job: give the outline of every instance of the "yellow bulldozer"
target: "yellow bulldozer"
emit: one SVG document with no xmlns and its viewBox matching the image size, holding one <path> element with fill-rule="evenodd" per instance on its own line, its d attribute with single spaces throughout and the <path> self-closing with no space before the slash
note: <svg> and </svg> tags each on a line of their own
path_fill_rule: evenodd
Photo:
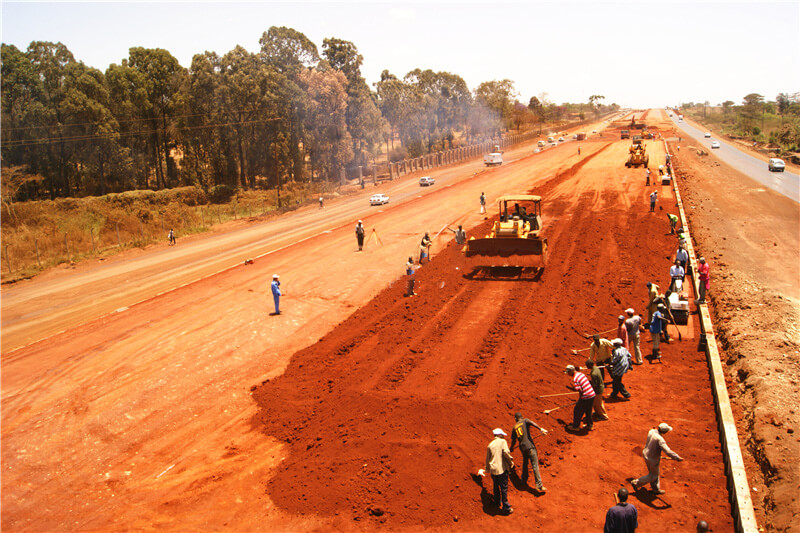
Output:
<svg viewBox="0 0 800 533">
<path fill-rule="evenodd" d="M 625 164 L 626 167 L 637 167 L 640 165 L 649 166 L 649 155 L 646 154 L 646 147 L 640 135 L 635 135 L 632 139 L 632 143 L 629 149 L 629 157 Z"/>
<path fill-rule="evenodd" d="M 482 238 L 472 238 L 468 240 L 465 253 L 468 265 L 474 268 L 510 267 L 543 269 L 546 263 L 547 239 L 542 237 L 541 197 L 532 195 L 508 195 L 498 198 L 499 215 L 492 226 L 489 234 Z"/>
</svg>

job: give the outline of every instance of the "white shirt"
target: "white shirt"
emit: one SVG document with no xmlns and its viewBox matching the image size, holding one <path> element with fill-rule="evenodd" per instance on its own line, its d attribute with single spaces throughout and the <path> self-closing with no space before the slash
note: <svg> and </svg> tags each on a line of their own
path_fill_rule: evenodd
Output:
<svg viewBox="0 0 800 533">
<path fill-rule="evenodd" d="M 670 274 L 672 278 L 674 278 L 678 277 L 683 278 L 685 274 L 683 268 L 679 265 L 673 265 L 670 269 Z"/>
</svg>

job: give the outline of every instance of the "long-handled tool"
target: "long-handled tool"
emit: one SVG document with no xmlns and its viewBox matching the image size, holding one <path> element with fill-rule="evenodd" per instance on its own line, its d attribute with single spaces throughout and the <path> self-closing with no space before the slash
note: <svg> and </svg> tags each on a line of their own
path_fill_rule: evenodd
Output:
<svg viewBox="0 0 800 533">
<path fill-rule="evenodd" d="M 601 334 L 608 333 L 614 331 L 618 328 L 610 328 L 612 329 L 597 332 L 592 334 L 580 333 L 579 334 L 588 339 L 589 338 L 593 337 L 593 335 L 597 334 Z"/>
<path fill-rule="evenodd" d="M 559 393 L 555 394 L 543 395 L 538 396 L 538 398 L 545 398 L 550 397 L 567 395 L 574 394 L 578 393 L 580 391 L 572 391 L 574 392 Z"/>
<path fill-rule="evenodd" d="M 678 328 L 674 318 L 668 305 L 666 305 L 665 308 L 670 319 L 672 324 L 675 326 L 677 333 L 678 331 L 679 341 L 682 341 L 682 335 L 679 328 Z"/>
<path fill-rule="evenodd" d="M 585 351 L 590 349 L 592 347 L 590 346 L 585 348 L 579 349 L 575 349 L 571 350 L 571 353 L 574 355 L 578 355 L 579 352 Z"/>
<path fill-rule="evenodd" d="M 561 408 L 571 406 L 576 404 L 574 403 L 578 403 L 575 401 L 568 404 L 566 404 L 547 410 L 543 411 L 544 414 L 548 415 L 552 412 Z"/>
</svg>

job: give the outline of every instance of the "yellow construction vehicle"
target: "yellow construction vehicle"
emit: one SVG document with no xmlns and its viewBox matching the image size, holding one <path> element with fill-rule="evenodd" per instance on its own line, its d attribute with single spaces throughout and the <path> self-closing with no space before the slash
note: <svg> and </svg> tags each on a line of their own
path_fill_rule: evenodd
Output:
<svg viewBox="0 0 800 533">
<path fill-rule="evenodd" d="M 474 268 L 487 267 L 530 267 L 543 269 L 546 261 L 547 239 L 542 237 L 541 197 L 532 195 L 509 195 L 498 198 L 499 216 L 492 226 L 490 233 L 483 238 L 471 238 L 467 243 L 465 255 L 469 266 Z"/>
<path fill-rule="evenodd" d="M 629 157 L 625 164 L 626 167 L 637 167 L 643 164 L 646 168 L 649 164 L 649 155 L 646 154 L 646 147 L 640 135 L 634 135 L 632 139 L 632 143 L 629 149 Z"/>
</svg>

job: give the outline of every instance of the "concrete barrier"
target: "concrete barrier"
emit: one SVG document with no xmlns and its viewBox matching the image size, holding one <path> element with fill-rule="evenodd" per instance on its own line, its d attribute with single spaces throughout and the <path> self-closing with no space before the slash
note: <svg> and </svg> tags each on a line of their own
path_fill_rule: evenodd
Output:
<svg viewBox="0 0 800 533">
<path fill-rule="evenodd" d="M 740 533 L 755 533 L 759 531 L 750 494 L 750 489 L 745 469 L 737 430 L 731 407 L 717 344 L 715 339 L 712 321 L 707 304 L 699 304 L 698 309 L 702 330 L 706 343 L 706 354 L 716 413 L 728 484 L 729 495 L 736 531 Z M 686 246 L 693 273 L 691 279 L 695 295 L 698 294 L 699 279 L 697 271 L 697 263 L 688 223 L 675 176 L 673 171 L 673 188 L 686 238 Z M 669 155 L 668 144 L 664 141 L 665 152 Z"/>
</svg>

